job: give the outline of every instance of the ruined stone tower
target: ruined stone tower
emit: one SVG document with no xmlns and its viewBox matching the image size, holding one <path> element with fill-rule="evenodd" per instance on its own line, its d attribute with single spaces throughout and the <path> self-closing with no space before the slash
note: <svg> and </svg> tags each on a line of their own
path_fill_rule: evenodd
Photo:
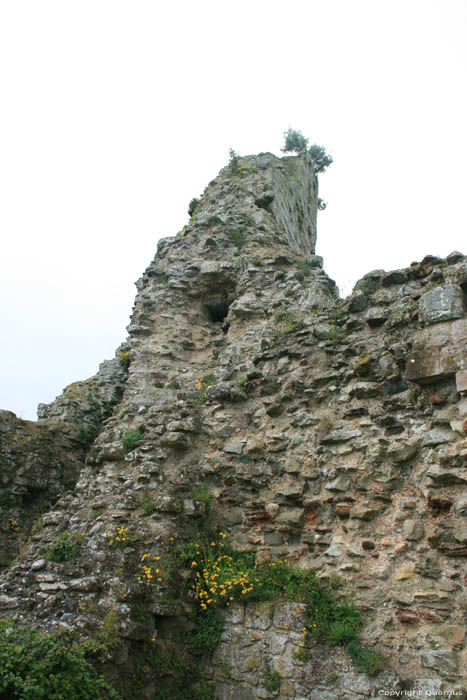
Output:
<svg viewBox="0 0 467 700">
<path fill-rule="evenodd" d="M 404 270 L 371 272 L 358 282 L 351 297 L 341 301 L 316 252 L 317 183 L 309 156 L 280 158 L 264 153 L 228 166 L 208 185 L 185 228 L 175 237 L 160 240 L 156 257 L 137 283 L 138 292 L 126 341 L 92 379 L 70 385 L 51 405 L 40 405 L 37 426 L 3 411 L 0 424 L 2 468 L 0 613 L 48 632 L 64 629 L 109 642 L 105 670 L 125 698 L 158 698 L 166 680 L 173 689 L 175 670 L 150 662 L 146 646 L 167 644 L 195 662 L 200 681 L 222 700 L 251 700 L 270 697 L 350 700 L 408 688 L 423 698 L 438 690 L 461 690 L 467 661 L 463 625 L 467 602 L 464 581 L 467 546 L 467 413 L 466 382 L 467 314 L 467 258 L 456 252 L 444 260 L 430 256 Z M 182 583 L 190 578 L 189 566 L 180 564 L 180 552 L 202 527 L 220 528 L 235 550 L 250 553 L 259 566 L 279 561 L 340 583 L 340 591 L 363 612 L 362 640 L 386 659 L 384 669 L 371 678 L 353 665 L 344 646 L 330 646 L 322 639 L 303 640 L 308 611 L 302 600 L 275 600 L 273 605 L 237 602 L 223 609 L 224 629 L 214 652 L 201 655 L 187 643 L 197 602 Z M 72 557 L 53 557 L 58 542 L 67 543 Z M 154 580 L 144 580 L 145 560 L 160 562 L 151 569 Z"/>
</svg>

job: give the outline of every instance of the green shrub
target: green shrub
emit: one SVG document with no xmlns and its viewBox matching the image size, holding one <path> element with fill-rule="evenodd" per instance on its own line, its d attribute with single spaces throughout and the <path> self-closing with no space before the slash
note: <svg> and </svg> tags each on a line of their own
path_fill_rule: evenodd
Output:
<svg viewBox="0 0 467 700">
<path fill-rule="evenodd" d="M 342 337 L 343 333 L 341 329 L 336 326 L 331 326 L 323 332 L 323 339 L 331 341 L 336 341 L 340 339 Z"/>
<path fill-rule="evenodd" d="M 363 278 L 356 283 L 353 291 L 361 291 L 366 297 L 372 294 L 378 289 L 379 285 L 379 280 L 371 277 Z"/>
<path fill-rule="evenodd" d="M 125 432 L 122 438 L 122 444 L 125 450 L 129 451 L 135 447 L 141 442 L 143 435 L 141 428 L 137 428 L 135 429 L 129 430 Z"/>
<path fill-rule="evenodd" d="M 195 388 L 198 392 L 199 399 L 202 404 L 206 401 L 206 391 L 208 387 L 216 384 L 217 380 L 213 373 L 208 374 L 197 378 L 197 382 L 194 384 Z"/>
<path fill-rule="evenodd" d="M 0 507 L 4 508 L 8 508 L 12 506 L 13 504 L 13 500 L 11 492 L 9 489 L 4 489 L 0 494 Z"/>
<path fill-rule="evenodd" d="M 208 533 L 197 541 L 190 542 L 181 553 L 180 563 L 191 571 L 187 584 L 199 605 L 196 621 L 196 646 L 211 650 L 215 647 L 222 631 L 222 618 L 218 612 L 221 607 L 228 607 L 234 602 L 261 601 L 274 603 L 282 600 L 301 601 L 307 604 L 307 618 L 305 626 L 305 638 L 314 638 L 346 649 L 357 667 L 370 674 L 376 674 L 383 664 L 382 656 L 362 646 L 360 635 L 363 624 L 362 613 L 335 590 L 340 586 L 340 580 L 317 579 L 314 570 L 292 568 L 284 561 L 278 560 L 256 566 L 254 553 L 233 550 L 227 542 L 225 533 L 221 532 L 216 537 Z"/>
<path fill-rule="evenodd" d="M 120 365 L 124 370 L 128 369 L 131 360 L 129 352 L 125 351 L 121 351 L 117 353 L 117 355 Z"/>
<path fill-rule="evenodd" d="M 247 240 L 247 237 L 244 229 L 239 227 L 234 227 L 236 228 L 231 228 L 226 231 L 226 235 L 231 243 L 236 246 L 238 253 L 242 249 L 245 244 Z"/>
<path fill-rule="evenodd" d="M 229 160 L 228 167 L 231 174 L 237 174 L 238 172 L 239 164 L 239 160 L 240 156 L 239 155 L 234 149 L 230 148 L 229 151 Z"/>
<path fill-rule="evenodd" d="M 290 152 L 294 152 L 299 154 L 306 152 L 308 145 L 308 139 L 304 137 L 300 131 L 289 128 L 284 134 L 285 140 L 284 147 L 280 150 L 285 153 Z"/>
<path fill-rule="evenodd" d="M 52 561 L 59 562 L 70 562 L 74 563 L 76 561 L 78 550 L 78 544 L 75 538 L 67 531 L 60 533 L 55 541 L 50 547 L 47 553 L 47 557 Z"/>
<path fill-rule="evenodd" d="M 150 664 L 158 673 L 158 679 L 157 688 L 154 696 L 155 700 L 216 700 L 212 690 L 201 678 L 200 671 L 200 665 L 192 662 L 185 655 L 181 655 L 176 649 L 166 644 L 155 648 L 152 657 L 147 659 Z"/>
<path fill-rule="evenodd" d="M 44 527 L 43 522 L 40 518 L 39 519 L 35 521 L 33 525 L 31 530 L 31 534 L 34 535 L 38 534 L 43 528 Z"/>
<path fill-rule="evenodd" d="M 283 334 L 288 334 L 302 330 L 305 326 L 305 322 L 303 318 L 296 317 L 288 323 L 282 330 Z"/>
<path fill-rule="evenodd" d="M 200 204 L 200 202 L 199 198 L 192 198 L 190 202 L 188 208 L 188 213 L 191 218 Z"/>
<path fill-rule="evenodd" d="M 98 672 L 94 664 L 95 660 L 103 657 L 106 648 L 100 643 L 85 641 L 76 641 L 69 634 L 58 637 L 41 633 L 23 626 L 17 625 L 6 619 L 0 619 L 0 697 L 13 700 L 36 700 L 40 698 L 44 700 L 99 700 L 119 697 L 117 693 Z"/>
<path fill-rule="evenodd" d="M 370 678 L 376 675 L 386 666 L 386 659 L 380 654 L 362 645 L 358 638 L 347 645 L 345 649 L 352 660 L 356 668 L 361 672 L 366 673 Z"/>
<path fill-rule="evenodd" d="M 214 497 L 212 493 L 207 488 L 203 486 L 199 486 L 194 489 L 193 495 L 193 499 L 205 503 L 207 506 L 211 503 Z"/>
<path fill-rule="evenodd" d="M 322 211 L 326 209 L 327 207 L 327 203 L 322 199 L 318 197 L 317 202 L 317 209 L 320 211 Z"/>
<path fill-rule="evenodd" d="M 325 171 L 327 167 L 333 163 L 332 157 L 328 155 L 323 147 L 316 144 L 313 144 L 308 151 L 310 155 L 313 162 L 313 167 L 315 174 L 317 174 Z"/>
<path fill-rule="evenodd" d="M 94 425 L 83 425 L 79 427 L 78 439 L 82 446 L 87 447 L 93 443 L 99 432 L 99 428 Z"/>
<path fill-rule="evenodd" d="M 149 491 L 145 491 L 143 497 L 142 504 L 144 515 L 150 515 L 156 511 L 156 505 L 153 500 Z"/>
<path fill-rule="evenodd" d="M 263 675 L 264 679 L 262 685 L 268 693 L 272 693 L 276 692 L 280 689 L 281 679 L 279 672 L 272 670 L 268 664 L 262 670 Z"/>
<path fill-rule="evenodd" d="M 223 616 L 215 606 L 204 612 L 198 611 L 195 618 L 195 627 L 190 640 L 196 649 L 201 650 L 213 651 L 216 647 L 219 641 L 223 630 L 224 624 Z"/>
<path fill-rule="evenodd" d="M 168 383 L 166 388 L 174 390 L 176 390 L 180 389 L 180 384 L 178 380 L 174 378 Z"/>
</svg>

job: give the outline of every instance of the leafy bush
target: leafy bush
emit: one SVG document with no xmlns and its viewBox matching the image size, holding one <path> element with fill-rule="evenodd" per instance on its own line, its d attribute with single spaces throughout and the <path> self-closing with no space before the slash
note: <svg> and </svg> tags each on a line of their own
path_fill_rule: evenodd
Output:
<svg viewBox="0 0 467 700">
<path fill-rule="evenodd" d="M 9 489 L 5 489 L 0 492 L 0 507 L 3 508 L 7 508 L 13 505 L 13 500 L 11 492 Z"/>
<path fill-rule="evenodd" d="M 180 384 L 178 380 L 174 378 L 168 383 L 166 388 L 174 390 L 176 390 L 180 389 Z"/>
<path fill-rule="evenodd" d="M 149 491 L 145 491 L 143 497 L 142 504 L 144 515 L 150 515 L 155 512 L 157 507 L 153 500 Z"/>
<path fill-rule="evenodd" d="M 208 374 L 203 376 L 199 376 L 195 384 L 195 388 L 198 392 L 199 399 L 202 404 L 206 401 L 206 391 L 208 387 L 216 384 L 217 380 L 212 372 Z"/>
<path fill-rule="evenodd" d="M 215 606 L 204 612 L 198 611 L 195 620 L 195 626 L 194 631 L 190 640 L 198 650 L 202 650 L 213 651 L 216 647 L 220 639 L 223 630 L 224 624 L 223 616 Z"/>
<path fill-rule="evenodd" d="M 60 533 L 56 540 L 50 547 L 47 553 L 49 559 L 56 562 L 70 562 L 74 563 L 76 561 L 78 549 L 78 544 L 74 537 L 67 531 Z"/>
<path fill-rule="evenodd" d="M 238 173 L 239 161 L 240 156 L 239 155 L 234 149 L 230 148 L 229 151 L 229 161 L 228 166 L 231 174 L 236 174 Z"/>
<path fill-rule="evenodd" d="M 153 667 L 158 671 L 159 675 L 157 688 L 154 696 L 155 700 L 216 700 L 213 691 L 200 677 L 200 665 L 192 663 L 185 656 L 181 656 L 175 649 L 168 645 L 158 647 L 154 650 L 152 659 L 148 659 Z"/>
<path fill-rule="evenodd" d="M 99 432 L 99 428 L 94 425 L 83 425 L 79 427 L 78 438 L 80 443 L 83 447 L 87 447 L 94 441 L 97 436 Z"/>
<path fill-rule="evenodd" d="M 327 203 L 322 199 L 318 197 L 317 202 L 317 207 L 319 211 L 322 211 L 326 209 L 327 207 Z"/>
<path fill-rule="evenodd" d="M 256 565 L 254 553 L 233 550 L 227 542 L 225 533 L 221 532 L 216 536 L 208 535 L 188 544 L 182 552 L 180 560 L 182 565 L 190 568 L 192 574 L 187 583 L 199 604 L 199 610 L 197 614 L 196 637 L 198 646 L 211 650 L 215 647 L 222 630 L 222 619 L 218 614 L 219 608 L 228 607 L 235 601 L 269 601 L 273 603 L 281 600 L 300 601 L 307 603 L 307 619 L 304 630 L 305 637 L 317 639 L 346 649 L 359 670 L 363 670 L 371 675 L 377 673 L 383 664 L 383 658 L 377 653 L 367 649 L 362 645 L 360 635 L 363 624 L 361 612 L 351 603 L 347 601 L 337 591 L 341 581 L 334 579 L 317 579 L 314 570 L 292 568 L 283 560 L 272 561 L 266 564 Z"/>
<path fill-rule="evenodd" d="M 193 198 L 190 202 L 188 208 L 188 213 L 190 217 L 194 214 L 200 203 L 200 200 L 197 198 Z"/>
<path fill-rule="evenodd" d="M 280 689 L 281 679 L 279 672 L 272 670 L 269 665 L 266 665 L 262 671 L 264 679 L 262 684 L 264 688 L 268 693 L 272 693 L 276 692 Z"/>
<path fill-rule="evenodd" d="M 230 242 L 237 247 L 237 252 L 240 252 L 247 240 L 245 230 L 239 227 L 227 229 L 226 234 Z"/>
<path fill-rule="evenodd" d="M 76 641 L 69 634 L 58 637 L 41 633 L 23 626 L 19 626 L 3 618 L 0 622 L 0 697 L 13 700 L 89 700 L 115 699 L 119 697 L 116 692 L 98 672 L 92 662 L 104 654 L 105 648 L 102 644 L 88 641 Z"/>
<path fill-rule="evenodd" d="M 308 139 L 304 137 L 300 131 L 289 128 L 287 132 L 284 132 L 285 141 L 284 146 L 281 150 L 283 152 L 294 152 L 299 154 L 303 153 L 307 150 L 308 144 Z"/>
<path fill-rule="evenodd" d="M 129 451 L 135 447 L 141 442 L 143 435 L 141 428 L 137 428 L 135 429 L 129 430 L 125 432 L 122 438 L 122 444 L 125 450 Z"/>
<path fill-rule="evenodd" d="M 308 151 L 310 155 L 313 162 L 313 167 L 315 174 L 321 173 L 325 171 L 327 167 L 333 163 L 332 157 L 327 154 L 325 148 L 316 144 L 313 144 Z"/>
<path fill-rule="evenodd" d="M 120 366 L 124 369 L 128 369 L 131 360 L 129 352 L 125 351 L 119 351 L 117 355 L 119 362 Z"/>
<path fill-rule="evenodd" d="M 289 334 L 296 331 L 303 329 L 305 326 L 305 322 L 303 318 L 292 313 L 288 311 L 281 311 L 276 313 L 274 319 L 276 324 L 281 325 L 277 335 L 284 334 Z"/>
<path fill-rule="evenodd" d="M 314 173 L 316 174 L 324 172 L 328 166 L 332 164 L 333 160 L 326 152 L 324 147 L 314 144 L 308 149 L 308 139 L 304 137 L 300 131 L 289 128 L 284 134 L 285 138 L 285 142 L 284 147 L 280 149 L 283 152 L 293 152 L 299 154 L 305 153 L 307 150 L 312 160 Z M 323 209 L 327 206 L 322 200 L 318 200 L 318 208 Z"/>
</svg>

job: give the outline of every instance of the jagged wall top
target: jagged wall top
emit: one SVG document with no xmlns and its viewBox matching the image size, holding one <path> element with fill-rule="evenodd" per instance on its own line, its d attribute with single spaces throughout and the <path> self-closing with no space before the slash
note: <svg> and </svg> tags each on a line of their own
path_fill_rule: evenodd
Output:
<svg viewBox="0 0 467 700">
<path fill-rule="evenodd" d="M 263 226 L 272 229 L 286 241 L 293 251 L 306 257 L 315 253 L 316 241 L 317 198 L 318 185 L 309 154 L 298 156 L 279 158 L 270 153 L 263 153 L 239 158 L 237 167 L 226 166 L 208 186 L 193 217 L 193 222 L 198 226 L 234 222 L 237 215 L 249 215 L 252 224 L 260 230 Z"/>
</svg>

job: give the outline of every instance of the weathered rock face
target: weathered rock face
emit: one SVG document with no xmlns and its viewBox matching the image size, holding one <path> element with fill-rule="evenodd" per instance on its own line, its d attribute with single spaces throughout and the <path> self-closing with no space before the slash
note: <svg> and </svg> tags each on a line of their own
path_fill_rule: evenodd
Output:
<svg viewBox="0 0 467 700">
<path fill-rule="evenodd" d="M 65 429 L 59 430 L 49 425 L 42 425 L 18 419 L 12 412 L 0 411 L 0 462 L 1 466 L 0 483 L 0 568 L 7 566 L 18 554 L 21 542 L 28 536 L 35 523 L 38 530 L 41 526 L 40 517 L 58 498 L 62 493 L 73 489 L 84 461 L 84 450 L 77 434 Z"/>
<path fill-rule="evenodd" d="M 141 278 L 124 354 L 130 362 L 127 379 L 115 362 L 107 376 L 114 404 L 89 451 L 73 492 L 61 497 L 1 584 L 0 603 L 9 613 L 49 629 L 70 625 L 91 635 L 109 614 L 116 614 L 114 668 L 124 674 L 134 668 L 144 640 L 156 636 L 169 638 L 182 622 L 187 601 L 161 584 L 143 593 L 136 576 L 142 553 L 150 550 L 168 565 L 175 546 L 188 540 L 204 508 L 200 487 L 213 495 L 212 518 L 223 523 L 236 548 L 254 552 L 258 561 L 280 558 L 323 575 L 339 574 L 345 591 L 366 613 L 365 640 L 389 658 L 389 669 L 371 681 L 350 668 L 344 654 L 318 646 L 309 662 L 298 657 L 301 606 L 288 603 L 268 617 L 255 606 L 231 608 L 221 642 L 211 660 L 205 659 L 201 670 L 223 700 L 268 697 L 259 670 L 270 665 L 280 678 L 280 698 L 358 698 L 393 689 L 410 688 L 426 694 L 461 686 L 467 659 L 462 624 L 467 603 L 463 581 L 467 543 L 467 501 L 463 487 L 467 484 L 466 309 L 467 259 L 457 252 L 444 261 L 430 256 L 407 269 L 388 273 L 380 270 L 366 274 L 346 301 L 340 301 L 315 252 L 317 184 L 307 157 L 279 159 L 267 154 L 241 159 L 236 169 L 225 168 L 206 190 L 189 223 L 177 237 L 160 240 L 156 257 Z M 70 404 L 67 392 L 40 415 L 73 426 L 85 423 L 89 412 L 88 385 Z M 80 545 L 76 563 L 46 561 L 47 549 L 65 529 Z M 142 680 L 146 698 L 155 696 L 151 669 Z M 108 542 L 121 527 L 128 528 L 119 547 Z"/>
</svg>

